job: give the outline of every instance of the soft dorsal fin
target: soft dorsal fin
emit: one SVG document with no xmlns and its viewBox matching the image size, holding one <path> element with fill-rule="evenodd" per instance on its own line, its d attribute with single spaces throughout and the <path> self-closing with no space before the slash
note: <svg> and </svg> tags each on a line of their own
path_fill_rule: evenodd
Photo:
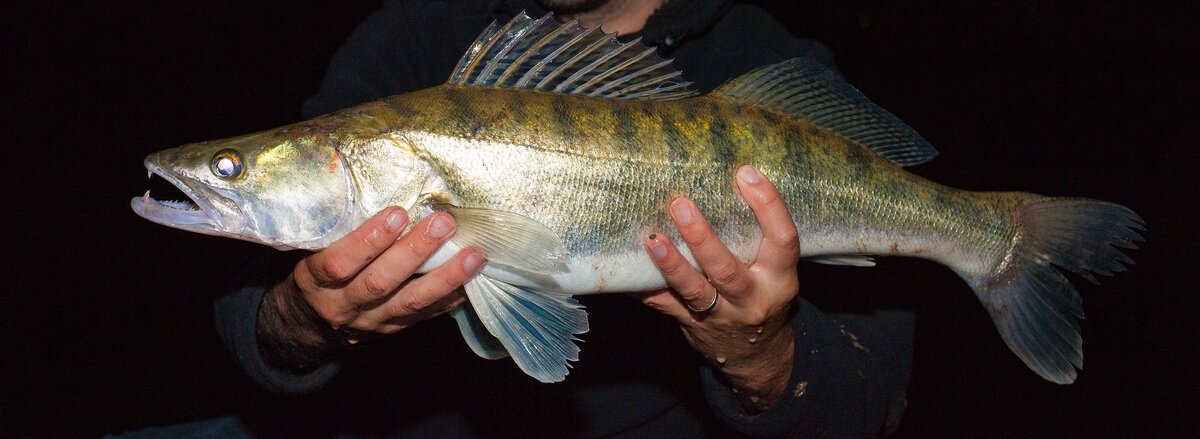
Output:
<svg viewBox="0 0 1200 439">
<path fill-rule="evenodd" d="M 801 58 L 794 58 L 782 62 L 762 67 L 731 80 L 712 92 L 712 96 L 719 96 L 742 103 L 758 106 L 786 115 L 804 119 L 865 146 L 887 159 L 901 166 L 910 166 L 925 162 L 937 155 L 937 151 L 917 133 L 896 117 L 872 102 L 832 70 L 813 60 Z"/>
<path fill-rule="evenodd" d="M 575 20 L 561 25 L 548 14 L 535 20 L 523 13 L 503 25 L 494 22 L 484 30 L 460 60 L 447 84 L 526 89 L 609 98 L 661 100 L 677 99 L 697 95 L 687 87 L 692 83 L 682 81 L 680 72 L 671 66 L 671 61 L 660 58 L 653 48 L 640 44 L 640 39 L 627 43 L 620 43 L 613 34 L 604 34 L 597 28 L 585 29 Z"/>
</svg>

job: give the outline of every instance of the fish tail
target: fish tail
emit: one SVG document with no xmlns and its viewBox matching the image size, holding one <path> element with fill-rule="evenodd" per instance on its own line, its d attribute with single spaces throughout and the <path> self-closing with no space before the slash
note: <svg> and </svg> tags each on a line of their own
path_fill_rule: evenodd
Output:
<svg viewBox="0 0 1200 439">
<path fill-rule="evenodd" d="M 969 283 L 989 313 L 1006 344 L 1029 367 L 1045 379 L 1060 384 L 1068 384 L 1074 381 L 1083 362 L 1079 320 L 1084 318 L 1081 297 L 1059 268 L 1098 284 L 1095 274 L 1108 276 L 1124 270 L 1134 262 L 1118 248 L 1134 249 L 1142 238 L 1134 229 L 1144 230 L 1144 222 L 1135 212 L 1120 205 L 1088 199 L 1043 197 L 1030 194 L 1019 194 L 1008 213 L 1015 224 L 1007 250 L 972 270 L 959 270 L 959 274 Z"/>
</svg>

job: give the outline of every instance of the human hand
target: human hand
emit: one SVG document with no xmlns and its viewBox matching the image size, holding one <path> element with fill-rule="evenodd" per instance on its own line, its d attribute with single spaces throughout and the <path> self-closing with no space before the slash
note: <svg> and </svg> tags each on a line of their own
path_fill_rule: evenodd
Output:
<svg viewBox="0 0 1200 439">
<path fill-rule="evenodd" d="M 719 239 L 691 200 L 679 197 L 670 204 L 670 212 L 681 235 L 703 272 L 694 269 L 672 243 L 661 233 L 652 234 L 645 244 L 647 251 L 668 282 L 669 288 L 638 295 L 644 303 L 678 320 L 688 342 L 718 368 L 732 385 L 744 407 L 751 413 L 762 412 L 781 397 L 790 375 L 795 341 L 786 315 L 798 291 L 799 283 L 796 268 L 799 256 L 798 232 L 778 190 L 754 168 L 744 165 L 737 171 L 737 184 L 744 198 L 755 214 L 764 236 L 754 263 L 747 265 L 738 260 Z"/>
<path fill-rule="evenodd" d="M 410 219 L 403 208 L 391 207 L 378 213 L 356 229 L 324 249 L 306 257 L 297 263 L 289 277 L 269 290 L 260 309 L 258 329 L 260 348 L 272 365 L 314 365 L 327 361 L 331 342 L 343 341 L 354 344 L 364 335 L 394 333 L 452 309 L 466 300 L 461 287 L 484 263 L 484 255 L 477 249 L 469 248 L 460 252 L 449 261 L 423 276 L 413 277 L 414 272 L 442 245 L 455 230 L 455 223 L 449 214 L 438 212 L 422 220 L 408 233 L 401 236 Z"/>
</svg>

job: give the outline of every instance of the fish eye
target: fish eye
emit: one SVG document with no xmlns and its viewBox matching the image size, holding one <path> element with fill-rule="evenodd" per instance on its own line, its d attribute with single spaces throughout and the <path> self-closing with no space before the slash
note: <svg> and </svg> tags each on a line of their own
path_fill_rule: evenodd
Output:
<svg viewBox="0 0 1200 439">
<path fill-rule="evenodd" d="M 211 171 L 218 176 L 227 179 L 232 179 L 238 177 L 241 173 L 243 168 L 241 155 L 235 150 L 229 149 L 225 149 L 218 152 L 214 155 L 210 164 Z"/>
</svg>

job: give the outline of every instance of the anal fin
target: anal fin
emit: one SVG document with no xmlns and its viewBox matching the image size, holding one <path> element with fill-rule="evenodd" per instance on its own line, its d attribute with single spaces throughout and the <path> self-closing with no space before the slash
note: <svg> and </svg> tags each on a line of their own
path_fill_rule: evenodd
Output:
<svg viewBox="0 0 1200 439">
<path fill-rule="evenodd" d="M 466 293 L 481 323 L 494 336 L 522 370 L 542 382 L 560 382 L 569 372 L 569 361 L 578 361 L 579 348 L 574 343 L 575 335 L 588 331 L 587 314 L 577 301 L 566 295 L 547 293 L 498 281 L 481 274 L 465 285 Z"/>
</svg>

